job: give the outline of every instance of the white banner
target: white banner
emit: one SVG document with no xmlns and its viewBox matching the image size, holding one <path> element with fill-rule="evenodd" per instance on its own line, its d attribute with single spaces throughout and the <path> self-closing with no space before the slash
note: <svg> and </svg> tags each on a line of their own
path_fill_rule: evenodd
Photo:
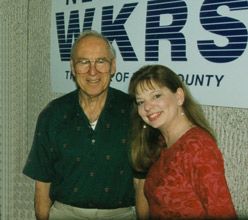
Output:
<svg viewBox="0 0 248 220">
<path fill-rule="evenodd" d="M 164 64 L 180 75 L 191 91 L 194 97 L 203 105 L 224 106 L 244 108 L 248 108 L 248 46 L 248 0 L 242 0 L 153 0 L 117 0 L 52 0 L 51 37 L 51 73 L 52 87 L 55 92 L 66 93 L 75 89 L 75 84 L 72 79 L 69 63 L 70 51 L 73 42 L 82 31 L 88 29 L 93 29 L 102 33 L 113 43 L 117 53 L 117 72 L 110 85 L 127 92 L 128 84 L 133 72 L 146 64 Z"/>
</svg>

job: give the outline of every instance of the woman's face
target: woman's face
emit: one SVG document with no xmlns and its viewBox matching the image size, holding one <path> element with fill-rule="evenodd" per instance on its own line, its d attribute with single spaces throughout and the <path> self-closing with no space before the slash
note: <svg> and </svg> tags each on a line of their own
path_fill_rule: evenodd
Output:
<svg viewBox="0 0 248 220">
<path fill-rule="evenodd" d="M 159 86 L 154 82 L 152 82 L 152 86 L 144 85 L 144 83 L 141 87 L 140 83 L 137 87 L 136 100 L 138 109 L 138 113 L 145 123 L 155 128 L 159 128 L 163 127 L 167 128 L 173 125 L 180 114 L 184 98 L 183 94 L 183 90 L 181 88 L 177 89 L 176 93 L 171 92 L 167 87 L 163 86 L 163 87 Z"/>
</svg>

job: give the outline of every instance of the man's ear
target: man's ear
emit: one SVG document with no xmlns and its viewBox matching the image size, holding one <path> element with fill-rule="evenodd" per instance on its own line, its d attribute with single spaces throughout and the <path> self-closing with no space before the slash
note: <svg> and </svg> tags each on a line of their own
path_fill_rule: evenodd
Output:
<svg viewBox="0 0 248 220">
<path fill-rule="evenodd" d="M 184 92 L 182 88 L 178 88 L 176 92 L 177 100 L 177 104 L 180 106 L 182 106 L 184 102 L 185 96 Z"/>
<path fill-rule="evenodd" d="M 74 77 L 75 77 L 75 72 L 73 60 L 71 58 L 70 63 L 71 71 Z"/>
<path fill-rule="evenodd" d="M 113 59 L 111 64 L 111 68 L 110 72 L 111 70 L 110 74 L 111 72 L 111 77 L 113 77 L 115 75 L 116 71 L 116 59 Z"/>
</svg>

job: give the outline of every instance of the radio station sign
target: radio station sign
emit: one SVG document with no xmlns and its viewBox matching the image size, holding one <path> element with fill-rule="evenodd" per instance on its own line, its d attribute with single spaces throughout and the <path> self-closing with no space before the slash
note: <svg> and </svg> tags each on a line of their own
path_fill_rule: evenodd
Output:
<svg viewBox="0 0 248 220">
<path fill-rule="evenodd" d="M 51 32 L 51 75 L 52 87 L 55 92 L 66 93 L 75 89 L 75 84 L 72 78 L 70 67 L 70 52 L 72 44 L 82 31 L 92 29 L 99 31 L 109 39 L 117 50 L 117 71 L 110 85 L 127 93 L 128 83 L 134 71 L 146 64 L 160 64 L 168 66 L 176 72 L 188 86 L 195 98 L 203 105 L 224 106 L 244 108 L 248 108 L 248 17 L 248 0 L 235 1 L 231 0 L 152 0 L 148 1 L 122 0 L 52 0 Z"/>
</svg>

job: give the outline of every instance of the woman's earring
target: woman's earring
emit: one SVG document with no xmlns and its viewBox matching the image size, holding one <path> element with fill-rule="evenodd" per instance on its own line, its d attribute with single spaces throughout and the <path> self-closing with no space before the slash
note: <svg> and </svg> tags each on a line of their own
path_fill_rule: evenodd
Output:
<svg viewBox="0 0 248 220">
<path fill-rule="evenodd" d="M 148 127 L 144 124 L 143 127 L 144 129 Z"/>
</svg>

